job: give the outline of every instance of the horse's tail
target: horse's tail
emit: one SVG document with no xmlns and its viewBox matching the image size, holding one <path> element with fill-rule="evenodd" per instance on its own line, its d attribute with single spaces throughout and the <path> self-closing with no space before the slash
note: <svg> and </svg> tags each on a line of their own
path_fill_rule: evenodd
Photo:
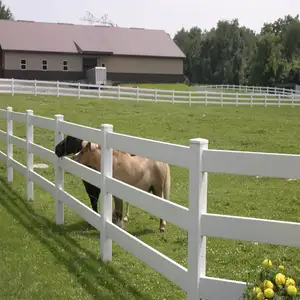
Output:
<svg viewBox="0 0 300 300">
<path fill-rule="evenodd" d="M 163 186 L 163 198 L 169 200 L 171 184 L 171 178 L 170 169 L 168 164 L 166 164 L 164 165 L 165 173 L 164 171 Z"/>
</svg>

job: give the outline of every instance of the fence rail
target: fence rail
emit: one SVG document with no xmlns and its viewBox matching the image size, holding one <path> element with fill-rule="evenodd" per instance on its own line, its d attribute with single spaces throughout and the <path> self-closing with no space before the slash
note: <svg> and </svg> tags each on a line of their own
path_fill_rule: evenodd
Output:
<svg viewBox="0 0 300 300">
<path fill-rule="evenodd" d="M 264 86 L 254 86 L 236 85 L 222 84 L 220 85 L 203 85 L 202 87 L 214 88 L 219 89 L 236 90 L 236 91 L 249 93 L 264 94 L 264 93 L 269 94 L 280 94 L 285 95 L 298 94 L 298 98 L 299 97 L 300 91 L 292 89 Z"/>
<path fill-rule="evenodd" d="M 254 106 L 258 105 L 267 107 L 268 106 L 300 106 L 300 94 L 290 92 L 269 94 L 271 91 L 257 92 L 257 90 L 244 93 L 228 92 L 209 89 L 205 90 L 191 91 L 164 90 L 134 87 L 116 86 L 105 86 L 76 83 L 29 80 L 7 79 L 0 79 L 0 93 L 21 94 L 43 95 L 66 96 L 81 98 L 110 99 L 116 100 L 139 101 L 159 103 L 178 103 L 191 105 L 193 104 L 233 105 L 238 106 L 245 105 Z"/>
<path fill-rule="evenodd" d="M 14 169 L 26 178 L 27 200 L 34 200 L 34 184 L 38 185 L 55 198 L 55 223 L 64 224 L 64 205 L 68 206 L 77 214 L 101 232 L 100 251 L 102 261 L 112 261 L 112 240 L 174 283 L 186 292 L 188 300 L 202 299 L 213 300 L 217 299 L 228 300 L 241 299 L 246 282 L 206 277 L 206 236 L 300 247 L 300 241 L 294 238 L 300 233 L 299 223 L 220 215 L 207 213 L 207 172 L 227 173 L 300 178 L 300 155 L 219 150 L 208 149 L 208 139 L 191 139 L 189 147 L 135 137 L 113 132 L 112 125 L 105 124 L 99 129 L 66 122 L 62 115 L 55 115 L 54 119 L 37 116 L 30 109 L 25 113 L 15 112 L 9 107 L 5 110 L 0 108 L 0 117 L 6 119 L 7 127 L 6 131 L 0 131 L 0 139 L 6 143 L 6 153 L 0 151 L 0 160 L 6 164 L 8 181 L 13 181 Z M 189 172 L 189 205 L 185 207 L 145 192 L 112 178 L 112 148 L 126 151 L 187 168 Z M 112 223 L 112 194 L 125 199 L 130 203 L 188 231 L 188 268 L 184 267 Z M 34 143 L 34 125 L 53 129 L 55 136 L 55 144 L 63 139 L 63 134 L 71 134 L 76 138 L 88 137 L 101 145 L 102 155 L 101 172 L 97 172 L 66 157 L 57 158 L 54 152 Z M 101 213 L 97 213 L 70 194 L 64 191 L 64 175 L 65 170 L 101 188 Z M 55 180 L 51 182 L 33 170 L 33 155 L 38 155 L 53 164 L 55 168 Z M 26 139 L 21 139 L 13 134 L 13 119 L 26 123 Z M 26 149 L 26 166 L 13 159 L 13 145 Z"/>
</svg>

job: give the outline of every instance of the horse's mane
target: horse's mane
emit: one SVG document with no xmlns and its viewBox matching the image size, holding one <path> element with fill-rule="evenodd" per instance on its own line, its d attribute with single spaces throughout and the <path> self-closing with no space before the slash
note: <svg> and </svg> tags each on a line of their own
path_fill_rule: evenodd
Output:
<svg viewBox="0 0 300 300">
<path fill-rule="evenodd" d="M 124 154 L 130 156 L 136 156 L 136 155 L 128 153 L 128 152 L 123 151 L 115 149 L 113 149 L 113 155 L 118 156 L 122 154 Z M 99 144 L 97 144 L 97 148 L 101 151 L 101 145 Z"/>
</svg>

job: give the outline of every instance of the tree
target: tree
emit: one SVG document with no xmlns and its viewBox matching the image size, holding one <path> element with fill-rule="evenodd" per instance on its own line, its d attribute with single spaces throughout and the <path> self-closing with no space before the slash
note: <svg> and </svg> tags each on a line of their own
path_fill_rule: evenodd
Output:
<svg viewBox="0 0 300 300">
<path fill-rule="evenodd" d="M 5 19 L 10 20 L 14 19 L 13 15 L 10 9 L 10 8 L 3 4 L 2 0 L 0 0 L 0 19 Z"/>
<path fill-rule="evenodd" d="M 277 83 L 293 83 L 300 84 L 300 23 L 298 14 L 294 17 L 287 15 L 271 23 L 265 23 L 262 28 L 260 34 L 255 34 L 253 30 L 239 25 L 238 19 L 234 19 L 230 21 L 219 21 L 215 27 L 208 31 L 203 31 L 197 27 L 192 27 L 189 31 L 183 28 L 176 33 L 174 37 L 174 41 L 185 54 L 184 67 L 184 74 L 191 82 L 209 84 L 242 84 L 273 85 Z"/>
<path fill-rule="evenodd" d="M 250 84 L 259 85 L 273 85 L 277 82 L 282 82 L 287 73 L 287 63 L 282 54 L 283 50 L 283 47 L 278 36 L 271 32 L 267 32 L 259 37 L 256 46 L 254 53 L 250 62 L 251 66 L 250 78 L 249 79 Z"/>
</svg>

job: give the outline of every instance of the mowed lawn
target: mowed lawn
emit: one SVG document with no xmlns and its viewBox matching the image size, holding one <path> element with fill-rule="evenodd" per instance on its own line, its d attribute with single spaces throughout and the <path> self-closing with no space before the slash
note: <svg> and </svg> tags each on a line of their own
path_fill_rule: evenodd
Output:
<svg viewBox="0 0 300 300">
<path fill-rule="evenodd" d="M 5 163 L 0 162 L 0 254 L 0 299 L 156 299 L 185 299 L 185 293 L 175 285 L 113 243 L 113 262 L 103 265 L 99 259 L 99 233 L 66 207 L 64 225 L 58 226 L 54 224 L 54 199 L 35 184 L 35 200 L 27 202 L 25 179 L 14 170 L 14 181 L 7 184 Z M 299 153 L 300 108 L 286 107 L 249 107 L 192 105 L 161 103 L 139 103 L 131 101 L 97 100 L 44 96 L 1 95 L 0 108 L 12 106 L 14 111 L 24 112 L 31 108 L 35 114 L 53 118 L 55 114 L 64 114 L 65 120 L 89 126 L 98 127 L 103 123 L 113 124 L 115 131 L 132 135 L 185 145 L 189 145 L 189 139 L 199 137 L 209 139 L 209 148 L 286 153 Z M 300 204 L 299 181 L 289 181 L 282 179 L 260 178 L 209 173 L 208 178 L 208 212 L 213 213 L 300 222 Z M 207 276 L 247 281 L 248 273 L 253 273 L 264 258 L 300 266 L 300 252 L 297 248 L 267 245 L 237 241 L 208 238 L 207 247 Z M 187 267 L 187 233 L 168 222 L 165 234 L 158 231 L 159 219 L 131 205 L 129 222 L 126 226 L 126 230 L 181 264 Z M 170 200 L 186 206 L 188 202 L 188 171 L 171 165 L 172 184 Z M 80 178 L 65 173 L 65 189 L 88 205 L 90 205 Z M 35 142 L 50 149 L 54 149 L 54 132 L 35 128 Z M 25 138 L 25 124 L 15 123 L 14 133 Z M 25 160 L 24 152 L 14 147 L 14 157 L 24 164 Z M 53 168 L 37 171 L 53 181 Z M 0 129 L 5 130 L 5 121 L 0 119 Z M 34 162 L 46 162 L 36 156 Z M 5 145 L 1 141 L 0 150 L 5 151 Z"/>
</svg>

